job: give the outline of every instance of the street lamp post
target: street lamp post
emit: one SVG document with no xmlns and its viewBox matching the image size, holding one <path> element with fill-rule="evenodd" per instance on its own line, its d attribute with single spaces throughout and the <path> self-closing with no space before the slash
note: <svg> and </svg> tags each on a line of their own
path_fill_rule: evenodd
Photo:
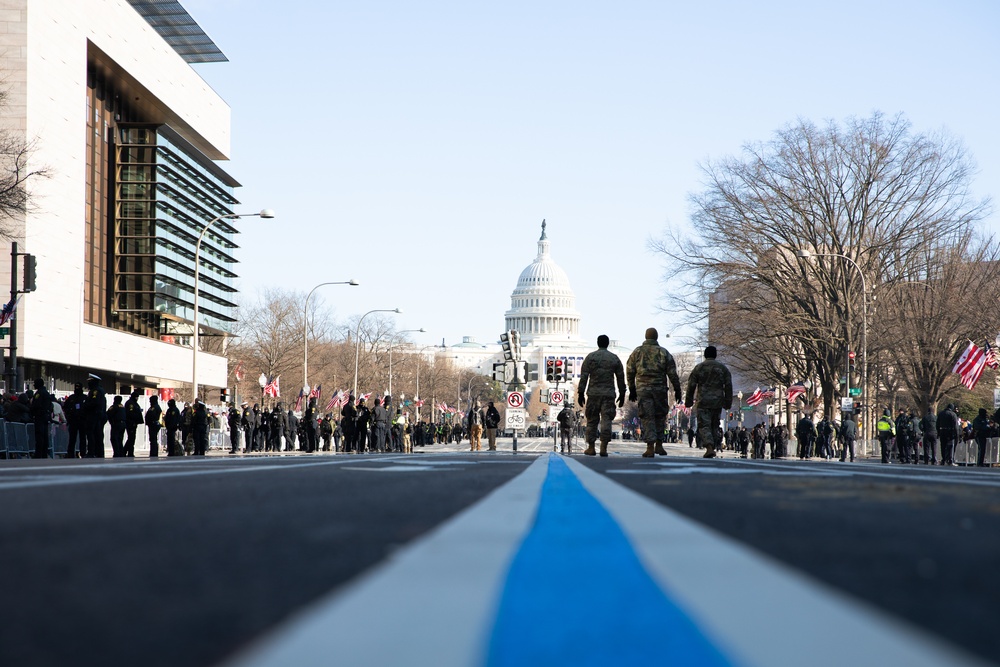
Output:
<svg viewBox="0 0 1000 667">
<path fill-rule="evenodd" d="M 831 257 L 837 257 L 847 260 L 857 271 L 861 279 L 863 295 L 862 313 L 863 319 L 862 342 L 862 390 L 864 407 L 863 426 L 864 439 L 868 440 L 868 412 L 870 408 L 868 398 L 868 384 L 867 375 L 868 371 L 867 356 L 867 309 L 868 295 L 867 284 L 864 273 L 855 260 L 846 255 L 838 253 L 814 253 L 807 249 L 800 249 L 795 253 L 799 259 L 808 260 L 814 257 L 826 256 Z M 850 330 L 850 320 L 846 324 Z"/>
<path fill-rule="evenodd" d="M 363 321 L 370 314 L 378 312 L 385 312 L 399 314 L 402 312 L 398 307 L 394 309 L 376 309 L 366 312 L 359 320 L 356 329 L 356 349 L 353 390 L 353 395 L 357 398 L 358 386 L 358 373 L 359 363 L 360 341 L 360 328 Z"/>
<path fill-rule="evenodd" d="M 307 309 L 310 297 L 319 287 L 330 285 L 345 285 L 358 286 L 360 283 L 353 279 L 346 281 L 323 282 L 317 285 L 309 292 L 305 300 L 303 311 L 303 339 L 304 351 L 303 374 L 303 392 L 309 394 L 308 371 L 308 328 Z"/>
<path fill-rule="evenodd" d="M 423 328 L 413 329 L 399 331 L 389 339 L 389 362 L 388 385 L 388 389 L 390 397 L 393 397 L 392 386 L 392 348 L 394 340 L 403 334 L 414 332 L 424 333 L 427 331 Z"/>
<path fill-rule="evenodd" d="M 235 214 L 229 214 L 218 216 L 208 222 L 202 229 L 195 245 L 194 262 L 193 318 L 192 359 L 192 402 L 198 398 L 197 362 L 199 343 L 199 291 L 200 269 L 200 251 L 203 239 L 208 230 L 217 222 L 224 219 L 236 219 L 246 217 L 259 217 L 263 219 L 268 219 L 276 217 L 274 211 L 270 209 L 262 209 L 259 213 Z"/>
</svg>

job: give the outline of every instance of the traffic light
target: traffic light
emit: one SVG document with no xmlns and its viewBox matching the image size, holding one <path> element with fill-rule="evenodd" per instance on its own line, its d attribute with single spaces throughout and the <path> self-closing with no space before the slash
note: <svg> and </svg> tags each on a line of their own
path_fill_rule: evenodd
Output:
<svg viewBox="0 0 1000 667">
<path fill-rule="evenodd" d="M 506 363 L 493 363 L 493 380 L 500 383 L 506 382 Z"/>
<path fill-rule="evenodd" d="M 551 382 L 555 382 L 555 366 L 556 360 L 552 358 L 547 358 L 545 364 L 546 362 L 546 381 Z"/>
<path fill-rule="evenodd" d="M 226 405 L 229 401 L 229 391 L 228 387 L 220 389 L 220 402 Z"/>
<path fill-rule="evenodd" d="M 566 380 L 565 371 L 565 361 L 562 357 L 554 360 L 554 381 L 558 383 Z"/>
<path fill-rule="evenodd" d="M 854 351 L 848 351 L 848 374 L 852 376 L 855 372 L 855 356 L 856 356 Z"/>
<path fill-rule="evenodd" d="M 500 343 L 505 361 L 513 361 L 514 359 L 511 337 L 509 332 L 505 332 L 500 335 Z"/>
<path fill-rule="evenodd" d="M 511 330 L 509 333 L 509 337 L 511 344 L 512 353 L 514 360 L 519 360 L 521 357 L 520 333 L 516 330 Z"/>
<path fill-rule="evenodd" d="M 24 257 L 24 270 L 22 292 L 32 292 L 36 290 L 36 256 L 27 253 Z"/>
</svg>

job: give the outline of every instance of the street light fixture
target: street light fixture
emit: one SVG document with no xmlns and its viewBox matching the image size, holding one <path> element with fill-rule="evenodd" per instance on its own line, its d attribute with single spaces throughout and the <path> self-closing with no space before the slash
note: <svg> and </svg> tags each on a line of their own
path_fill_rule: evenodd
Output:
<svg viewBox="0 0 1000 667">
<path fill-rule="evenodd" d="M 855 260 L 846 255 L 838 253 L 814 253 L 804 248 L 796 251 L 796 257 L 802 260 L 809 260 L 815 257 L 837 257 L 847 260 L 857 271 L 862 282 L 863 298 L 862 310 L 863 320 L 862 343 L 862 388 L 864 408 L 865 412 L 862 425 L 865 439 L 867 441 L 868 431 L 868 413 L 869 407 L 867 374 L 868 370 L 867 357 L 867 309 L 868 295 L 867 284 L 864 273 Z M 846 324 L 850 330 L 850 320 Z"/>
<path fill-rule="evenodd" d="M 399 331 L 389 339 L 389 362 L 388 385 L 389 396 L 393 397 L 392 386 L 392 349 L 394 340 L 403 334 L 414 332 L 424 333 L 427 331 L 423 328 L 413 329 Z"/>
<path fill-rule="evenodd" d="M 383 312 L 399 314 L 402 312 L 398 307 L 394 309 L 376 309 L 366 312 L 359 320 L 356 329 L 356 349 L 353 390 L 353 395 L 357 398 L 358 388 L 358 371 L 359 363 L 360 341 L 360 328 L 363 321 L 370 314 L 378 312 Z"/>
<path fill-rule="evenodd" d="M 358 286 L 360 283 L 353 279 L 346 281 L 323 282 L 317 285 L 309 292 L 304 303 L 303 332 L 304 355 L 303 370 L 303 393 L 308 394 L 310 390 L 308 379 L 308 328 L 307 309 L 310 297 L 320 287 L 330 285 L 343 285 Z"/>
<path fill-rule="evenodd" d="M 259 213 L 235 214 L 227 214 L 216 217 L 205 224 L 200 233 L 195 246 L 194 269 L 193 314 L 192 361 L 192 402 L 198 398 L 197 360 L 199 344 L 199 290 L 200 268 L 200 252 L 203 239 L 208 229 L 221 220 L 226 219 L 236 219 L 246 217 L 259 217 L 263 219 L 270 219 L 275 217 L 275 212 L 270 209 L 262 209 Z"/>
</svg>

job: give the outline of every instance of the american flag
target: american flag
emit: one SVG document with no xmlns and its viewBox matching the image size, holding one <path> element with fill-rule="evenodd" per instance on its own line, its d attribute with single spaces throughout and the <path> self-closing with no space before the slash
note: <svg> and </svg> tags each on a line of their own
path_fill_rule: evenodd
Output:
<svg viewBox="0 0 1000 667">
<path fill-rule="evenodd" d="M 953 372 L 960 375 L 962 384 L 971 390 L 975 387 L 986 365 L 986 353 L 974 343 L 970 341 L 969 345 L 960 357 L 953 368 Z"/>
<path fill-rule="evenodd" d="M 992 369 L 997 370 L 1000 366 L 1000 359 L 998 359 L 995 349 L 987 342 L 985 345 L 985 364 Z"/>
<path fill-rule="evenodd" d="M 2 307 L 0 310 L 0 327 L 12 319 L 15 313 L 20 297 L 13 299 Z"/>
<path fill-rule="evenodd" d="M 316 398 L 317 400 L 321 398 L 322 390 L 322 386 L 320 384 L 310 391 L 309 398 Z"/>
<path fill-rule="evenodd" d="M 372 392 L 367 392 L 369 393 L 364 393 L 359 395 L 358 400 L 366 400 L 371 396 Z"/>
<path fill-rule="evenodd" d="M 752 394 L 748 397 L 746 401 L 747 405 L 752 406 L 756 406 L 764 400 L 762 392 L 759 385 Z"/>
<path fill-rule="evenodd" d="M 787 398 L 789 403 L 793 402 L 800 396 L 804 395 L 807 392 L 803 382 L 798 382 L 788 387 Z"/>
<path fill-rule="evenodd" d="M 336 408 L 346 405 L 348 396 L 343 390 L 337 390 L 331 397 L 327 405 L 325 411 L 328 412 Z"/>
<path fill-rule="evenodd" d="M 262 393 L 266 396 L 269 396 L 273 398 L 280 398 L 280 376 L 277 376 L 267 382 Z"/>
<path fill-rule="evenodd" d="M 304 390 L 300 388 L 300 391 L 295 403 L 294 410 L 297 412 L 301 410 L 303 401 L 305 397 Z"/>
</svg>

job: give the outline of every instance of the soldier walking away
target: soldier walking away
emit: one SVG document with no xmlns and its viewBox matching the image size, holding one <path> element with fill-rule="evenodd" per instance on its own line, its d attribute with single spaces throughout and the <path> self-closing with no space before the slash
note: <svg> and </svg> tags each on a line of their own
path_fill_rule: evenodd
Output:
<svg viewBox="0 0 1000 667">
<path fill-rule="evenodd" d="M 623 407 L 626 395 L 626 386 L 623 366 L 619 357 L 608 350 L 610 341 L 608 336 L 603 334 L 597 337 L 598 349 L 588 354 L 582 363 L 577 393 L 580 407 L 584 408 L 586 423 L 585 441 L 588 445 L 583 454 L 591 456 L 595 455 L 595 442 L 600 435 L 600 456 L 607 456 L 607 447 L 612 437 L 612 423 L 616 414 L 616 384 L 617 386 L 617 407 Z"/>
<path fill-rule="evenodd" d="M 35 391 L 29 403 L 31 415 L 34 427 L 35 439 L 35 452 L 32 457 L 38 459 L 48 458 L 49 448 L 49 426 L 52 420 L 53 410 L 52 397 L 45 387 L 45 381 L 39 378 L 34 381 Z"/>
<path fill-rule="evenodd" d="M 147 427 L 148 436 L 149 440 L 150 458 L 158 457 L 159 451 L 158 435 L 161 427 L 162 408 L 158 405 L 158 396 L 150 396 L 149 400 L 150 405 L 145 414 L 145 424 Z"/>
<path fill-rule="evenodd" d="M 557 422 L 559 423 L 560 437 L 560 453 L 567 453 L 572 454 L 572 437 L 575 426 L 575 414 L 569 405 L 565 405 L 561 411 L 557 414 Z"/>
<path fill-rule="evenodd" d="M 669 405 L 668 382 L 674 386 L 675 403 L 682 400 L 681 388 L 674 359 L 667 350 L 658 344 L 658 331 L 654 328 L 646 329 L 644 342 L 632 352 L 626 364 L 626 370 L 630 401 L 638 401 L 638 412 L 642 433 L 648 449 L 641 456 L 651 458 L 656 454 L 667 455 L 662 445 Z"/>
<path fill-rule="evenodd" d="M 685 406 L 691 408 L 695 406 L 695 394 L 697 394 L 697 407 L 696 411 L 699 440 L 707 448 L 703 458 L 714 458 L 722 443 L 722 435 L 719 426 L 722 411 L 731 409 L 733 393 L 731 373 L 725 365 L 717 360 L 717 350 L 715 346 L 707 346 L 704 352 L 705 360 L 695 366 L 689 377 L 687 391 L 685 398 Z"/>
<path fill-rule="evenodd" d="M 471 407 L 467 416 L 467 424 L 469 431 L 470 447 L 470 451 L 481 451 L 481 438 L 483 427 L 483 414 L 480 407 L 478 399 L 475 399 Z"/>
</svg>

